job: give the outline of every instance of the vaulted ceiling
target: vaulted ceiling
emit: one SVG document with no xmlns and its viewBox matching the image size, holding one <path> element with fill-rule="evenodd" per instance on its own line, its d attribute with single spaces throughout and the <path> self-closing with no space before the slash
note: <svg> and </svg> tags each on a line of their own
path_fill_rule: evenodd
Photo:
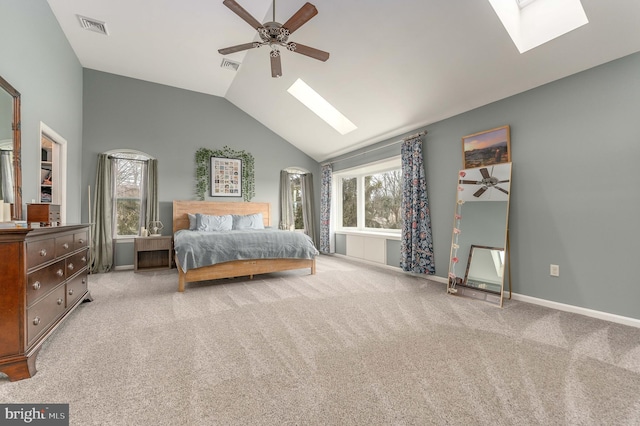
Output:
<svg viewBox="0 0 640 426">
<path fill-rule="evenodd" d="M 271 78 L 268 46 L 225 56 L 242 64 L 237 71 L 221 67 L 222 58 L 217 49 L 257 40 L 257 32 L 218 0 L 47 0 L 83 67 L 224 97 L 289 142 L 319 161 L 405 133 L 432 123 L 615 59 L 640 51 L 640 0 L 581 0 L 590 23 L 520 55 L 488 0 L 312 0 L 319 13 L 291 36 L 289 40 L 330 52 L 328 62 L 322 62 L 288 51 L 282 51 L 283 77 Z M 325 123 L 288 93 L 287 89 L 300 77 L 349 118 L 359 128 L 343 136 Z M 236 0 L 260 22 L 272 21 L 272 0 Z M 276 0 L 275 21 L 283 23 L 304 4 L 305 0 Z M 82 29 L 77 14 L 105 22 L 109 32 L 107 36 Z"/>
</svg>

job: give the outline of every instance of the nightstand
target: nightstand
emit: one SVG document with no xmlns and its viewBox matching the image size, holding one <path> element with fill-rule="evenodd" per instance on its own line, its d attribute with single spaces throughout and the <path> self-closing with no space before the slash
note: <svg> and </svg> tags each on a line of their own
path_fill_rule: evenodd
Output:
<svg viewBox="0 0 640 426">
<path fill-rule="evenodd" d="M 172 236 L 160 236 L 158 237 L 136 237 L 134 240 L 134 271 L 141 271 L 163 269 L 171 269 L 172 265 Z"/>
</svg>

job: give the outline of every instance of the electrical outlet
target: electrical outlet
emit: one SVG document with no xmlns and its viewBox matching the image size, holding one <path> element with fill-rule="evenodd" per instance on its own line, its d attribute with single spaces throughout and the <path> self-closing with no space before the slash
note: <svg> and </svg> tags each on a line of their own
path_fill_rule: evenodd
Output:
<svg viewBox="0 0 640 426">
<path fill-rule="evenodd" d="M 559 275 L 559 265 L 550 264 L 550 275 L 553 276 L 558 277 Z"/>
</svg>

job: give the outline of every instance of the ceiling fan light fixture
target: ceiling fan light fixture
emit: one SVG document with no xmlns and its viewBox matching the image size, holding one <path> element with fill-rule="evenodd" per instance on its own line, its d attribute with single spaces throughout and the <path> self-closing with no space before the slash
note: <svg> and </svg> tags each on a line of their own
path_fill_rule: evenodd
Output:
<svg viewBox="0 0 640 426">
<path fill-rule="evenodd" d="M 286 48 L 291 51 L 322 61 L 326 61 L 329 57 L 329 53 L 310 47 L 293 43 L 287 41 L 290 35 L 314 16 L 318 13 L 316 7 L 307 2 L 283 25 L 275 21 L 275 0 L 273 2 L 273 21 L 261 24 L 234 0 L 224 0 L 223 4 L 256 29 L 261 41 L 252 43 L 247 43 L 220 49 L 217 51 L 223 55 L 268 45 L 272 48 L 271 59 L 271 63 L 272 77 L 278 77 L 282 76 L 280 57 L 277 46 L 281 46 Z M 275 57 L 273 51 L 278 51 Z"/>
</svg>

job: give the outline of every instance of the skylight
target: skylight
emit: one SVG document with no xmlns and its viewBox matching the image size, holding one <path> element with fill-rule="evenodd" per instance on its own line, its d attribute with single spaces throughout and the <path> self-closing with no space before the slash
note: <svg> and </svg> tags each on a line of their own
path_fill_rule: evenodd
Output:
<svg viewBox="0 0 640 426">
<path fill-rule="evenodd" d="M 523 53 L 565 34 L 588 23 L 587 17 L 579 0 L 488 0 L 500 19 L 519 51 Z"/>
<path fill-rule="evenodd" d="M 300 79 L 297 79 L 287 91 L 341 134 L 344 135 L 358 128 L 348 119 L 320 95 L 313 89 Z"/>
</svg>

